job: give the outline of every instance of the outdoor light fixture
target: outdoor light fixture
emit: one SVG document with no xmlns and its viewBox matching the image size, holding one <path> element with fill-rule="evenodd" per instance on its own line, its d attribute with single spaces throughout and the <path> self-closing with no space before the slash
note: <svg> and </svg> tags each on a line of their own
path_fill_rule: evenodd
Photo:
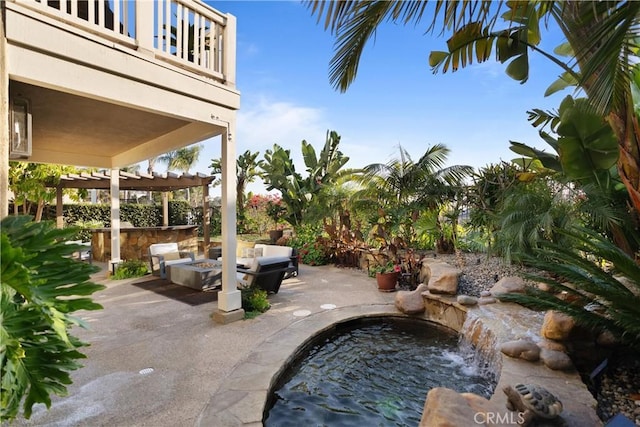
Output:
<svg viewBox="0 0 640 427">
<path fill-rule="evenodd" d="M 24 159 L 30 157 L 32 153 L 32 117 L 29 99 L 16 97 L 10 99 L 9 123 L 10 133 L 9 141 L 10 145 L 9 150 L 9 159 Z"/>
</svg>

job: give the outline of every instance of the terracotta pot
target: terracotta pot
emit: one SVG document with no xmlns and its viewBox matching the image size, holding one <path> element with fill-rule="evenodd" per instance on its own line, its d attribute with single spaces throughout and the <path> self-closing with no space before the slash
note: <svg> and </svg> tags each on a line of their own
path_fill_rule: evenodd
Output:
<svg viewBox="0 0 640 427">
<path fill-rule="evenodd" d="M 398 272 L 391 272 L 389 273 L 376 273 L 376 277 L 378 286 L 378 290 L 382 292 L 392 292 L 396 290 L 396 286 L 398 279 Z"/>
<path fill-rule="evenodd" d="M 283 235 L 283 230 L 270 230 L 269 233 L 271 243 L 276 243 L 278 239 L 280 239 Z"/>
</svg>

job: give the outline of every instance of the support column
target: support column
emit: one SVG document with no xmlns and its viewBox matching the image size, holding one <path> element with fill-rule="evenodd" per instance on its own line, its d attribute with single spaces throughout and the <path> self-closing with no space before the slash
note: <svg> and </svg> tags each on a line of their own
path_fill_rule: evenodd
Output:
<svg viewBox="0 0 640 427">
<path fill-rule="evenodd" d="M 236 170 L 235 147 L 235 121 L 230 122 L 226 131 L 222 136 L 222 145 L 221 149 L 222 159 L 222 216 L 221 220 L 222 234 L 222 253 L 223 257 L 222 274 L 222 290 L 218 295 L 218 313 L 214 313 L 214 320 L 222 322 L 237 320 L 235 315 L 229 313 L 238 310 L 238 318 L 242 318 L 243 314 L 241 307 L 241 294 L 237 287 L 236 264 L 236 195 L 235 191 L 236 183 Z"/>
<path fill-rule="evenodd" d="M 210 221 L 209 198 L 209 190 L 208 185 L 203 185 L 203 215 L 202 219 L 203 223 L 203 251 L 206 259 L 208 256 L 208 251 L 210 244 Z"/>
<path fill-rule="evenodd" d="M 9 212 L 8 193 L 9 188 L 8 184 L 9 176 L 9 124 L 8 120 L 9 114 L 9 79 L 7 69 L 6 40 L 4 19 L 6 15 L 4 2 L 0 2 L 0 219 L 7 217 Z"/>
<path fill-rule="evenodd" d="M 114 265 L 120 263 L 120 212 L 119 189 L 119 170 L 118 168 L 111 169 L 110 181 L 111 215 L 111 251 L 110 268 L 112 269 Z"/>
<path fill-rule="evenodd" d="M 169 225 L 169 220 L 168 199 L 168 193 L 169 192 L 166 191 L 162 192 L 163 215 L 163 226 L 166 226 L 165 227 Z"/>
<path fill-rule="evenodd" d="M 63 205 L 63 190 L 60 186 L 56 186 L 56 226 L 60 229 L 64 228 Z"/>
</svg>

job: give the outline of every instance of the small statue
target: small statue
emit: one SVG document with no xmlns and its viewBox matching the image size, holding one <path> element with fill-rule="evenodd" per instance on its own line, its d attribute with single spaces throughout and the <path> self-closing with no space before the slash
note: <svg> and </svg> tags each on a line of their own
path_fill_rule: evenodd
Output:
<svg viewBox="0 0 640 427">
<path fill-rule="evenodd" d="M 545 388 L 536 384 L 516 384 L 515 387 L 507 386 L 502 388 L 508 399 L 507 404 L 507 408 L 512 411 L 518 411 L 522 413 L 523 417 L 520 425 L 525 426 L 529 424 L 535 418 L 553 419 L 559 416 L 563 409 L 563 406 L 560 400 Z"/>
</svg>

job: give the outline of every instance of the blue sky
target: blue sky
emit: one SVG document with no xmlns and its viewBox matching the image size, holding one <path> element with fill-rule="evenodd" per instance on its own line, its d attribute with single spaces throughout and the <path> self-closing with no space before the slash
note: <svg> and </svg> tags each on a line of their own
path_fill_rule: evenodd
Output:
<svg viewBox="0 0 640 427">
<path fill-rule="evenodd" d="M 214 8 L 237 17 L 237 87 L 242 94 L 236 132 L 237 154 L 247 150 L 263 152 L 275 143 L 291 150 L 297 169 L 304 172 L 300 151 L 301 140 L 305 139 L 319 150 L 324 143 L 327 130 L 335 130 L 342 136 L 340 150 L 351 158 L 346 167 L 360 167 L 372 163 L 384 163 L 397 156 L 400 143 L 416 161 L 432 144 L 442 143 L 451 149 L 448 164 L 464 164 L 479 167 L 516 157 L 509 149 L 509 139 L 545 148 L 536 131 L 527 121 L 526 111 L 533 108 L 554 109 L 567 93 L 545 98 L 543 93 L 561 72 L 558 67 L 539 55 L 532 54 L 530 80 L 522 86 L 504 74 L 505 65 L 492 61 L 474 65 L 455 73 L 433 74 L 428 64 L 429 53 L 433 50 L 445 50 L 446 38 L 424 33 L 424 27 L 405 26 L 388 23 L 382 26 L 363 54 L 356 80 L 345 94 L 330 87 L 328 76 L 329 62 L 333 54 L 333 38 L 299 1 L 206 1 Z M 209 166 L 211 159 L 220 157 L 220 139 L 206 140 L 200 160 L 192 172 L 210 173 Z M 558 31 L 543 32 L 543 47 L 549 51 L 561 42 Z M 264 186 L 257 182 L 248 189 L 255 192 L 264 192 Z"/>
</svg>

